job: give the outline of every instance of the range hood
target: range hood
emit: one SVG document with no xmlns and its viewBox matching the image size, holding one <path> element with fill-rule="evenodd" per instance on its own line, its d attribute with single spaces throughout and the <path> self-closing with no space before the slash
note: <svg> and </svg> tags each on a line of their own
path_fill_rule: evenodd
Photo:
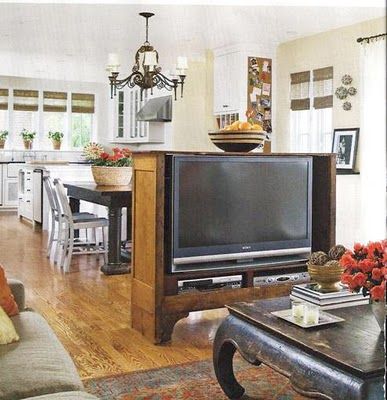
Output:
<svg viewBox="0 0 387 400">
<path fill-rule="evenodd" d="M 160 122 L 170 122 L 172 119 L 172 96 L 164 96 L 162 97 L 154 98 L 147 101 L 145 105 L 137 112 L 136 117 L 137 121 Z"/>
</svg>

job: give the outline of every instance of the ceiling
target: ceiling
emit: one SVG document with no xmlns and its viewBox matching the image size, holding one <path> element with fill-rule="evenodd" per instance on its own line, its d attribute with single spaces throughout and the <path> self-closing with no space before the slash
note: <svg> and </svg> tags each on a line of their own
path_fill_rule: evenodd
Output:
<svg viewBox="0 0 387 400">
<path fill-rule="evenodd" d="M 190 58 L 202 57 L 206 49 L 212 49 L 223 46 L 244 43 L 258 43 L 265 48 L 273 49 L 282 42 L 374 18 L 385 16 L 385 7 L 315 7 L 261 6 L 195 5 L 77 4 L 30 4 L 0 3 L 0 75 L 6 75 L 106 82 L 105 66 L 108 52 L 118 52 L 121 56 L 122 70 L 129 72 L 136 49 L 143 43 L 145 36 L 144 19 L 137 14 L 142 11 L 150 11 L 156 14 L 150 21 L 150 41 L 160 53 L 160 65 L 169 69 L 177 55 L 186 55 Z"/>
</svg>

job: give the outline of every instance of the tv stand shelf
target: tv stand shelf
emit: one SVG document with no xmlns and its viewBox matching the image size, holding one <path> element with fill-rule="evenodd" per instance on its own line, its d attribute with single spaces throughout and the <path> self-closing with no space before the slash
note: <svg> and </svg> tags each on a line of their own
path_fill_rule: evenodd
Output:
<svg viewBox="0 0 387 400">
<path fill-rule="evenodd" d="M 132 287 L 131 322 L 133 328 L 155 343 L 162 343 L 170 340 L 174 325 L 180 319 L 188 316 L 189 312 L 223 307 L 234 302 L 289 295 L 292 284 L 286 283 L 253 287 L 254 276 L 268 275 L 268 270 L 262 267 L 247 266 L 220 270 L 168 273 L 166 267 L 169 245 L 165 233 L 168 229 L 168 218 L 166 218 L 166 189 L 165 185 L 166 165 L 166 157 L 171 154 L 182 154 L 177 152 L 164 152 L 154 151 L 133 153 L 133 193 L 132 200 L 133 220 Z M 335 242 L 335 181 L 336 177 L 335 156 L 331 154 L 309 154 L 313 157 L 312 230 L 312 250 L 328 250 Z M 242 288 L 217 289 L 206 291 L 197 291 L 178 294 L 178 280 L 232 275 L 242 275 Z M 269 273 L 278 274 L 305 271 L 305 265 L 290 262 L 289 264 L 271 267 Z M 266 154 L 214 153 L 218 156 L 272 157 Z M 276 156 L 291 157 L 300 155 L 292 154 L 275 154 Z M 183 153 L 192 155 L 204 153 Z"/>
</svg>

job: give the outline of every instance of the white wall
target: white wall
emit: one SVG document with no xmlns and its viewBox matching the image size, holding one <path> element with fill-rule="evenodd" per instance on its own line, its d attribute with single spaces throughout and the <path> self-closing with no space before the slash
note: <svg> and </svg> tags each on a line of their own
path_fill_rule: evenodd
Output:
<svg viewBox="0 0 387 400">
<path fill-rule="evenodd" d="M 352 110 L 347 112 L 342 109 L 342 102 L 334 96 L 333 111 L 333 128 L 343 128 L 360 127 L 360 120 L 361 112 L 360 107 L 362 94 L 360 88 L 361 81 L 360 60 L 360 45 L 356 42 L 357 38 L 386 32 L 386 22 L 384 18 L 380 18 L 281 44 L 277 51 L 277 95 L 276 128 L 274 134 L 276 138 L 276 151 L 285 152 L 290 150 L 289 103 L 290 73 L 330 66 L 334 67 L 334 88 L 340 85 L 341 78 L 345 73 L 353 76 L 353 84 L 358 90 L 357 95 L 351 98 Z M 350 247 L 356 241 L 361 240 L 359 229 L 361 225 L 360 208 L 368 206 L 360 203 L 360 175 L 347 176 L 337 175 L 337 218 L 336 241 Z M 362 149 L 360 145 L 358 149 L 357 166 L 361 174 L 361 155 Z M 369 135 L 369 140 L 372 140 L 372 132 L 360 132 L 360 136 Z M 378 142 L 373 144 L 378 147 Z M 372 159 L 366 161 L 372 163 Z M 386 84 L 382 81 L 381 86 Z"/>
</svg>

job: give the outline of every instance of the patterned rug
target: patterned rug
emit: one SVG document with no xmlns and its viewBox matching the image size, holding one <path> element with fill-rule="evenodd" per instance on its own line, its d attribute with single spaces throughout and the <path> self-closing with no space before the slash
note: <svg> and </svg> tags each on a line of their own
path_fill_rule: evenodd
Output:
<svg viewBox="0 0 387 400">
<path fill-rule="evenodd" d="M 204 399 L 223 400 L 227 399 L 217 382 L 213 369 L 211 360 L 205 360 L 169 367 L 112 376 L 104 378 L 86 380 L 84 383 L 87 391 L 103 400 L 185 400 L 189 399 L 200 400 Z M 239 383 L 246 389 L 244 400 L 305 400 L 306 398 L 296 393 L 291 387 L 286 378 L 263 365 L 255 367 L 238 358 L 234 362 L 234 370 Z"/>
</svg>

